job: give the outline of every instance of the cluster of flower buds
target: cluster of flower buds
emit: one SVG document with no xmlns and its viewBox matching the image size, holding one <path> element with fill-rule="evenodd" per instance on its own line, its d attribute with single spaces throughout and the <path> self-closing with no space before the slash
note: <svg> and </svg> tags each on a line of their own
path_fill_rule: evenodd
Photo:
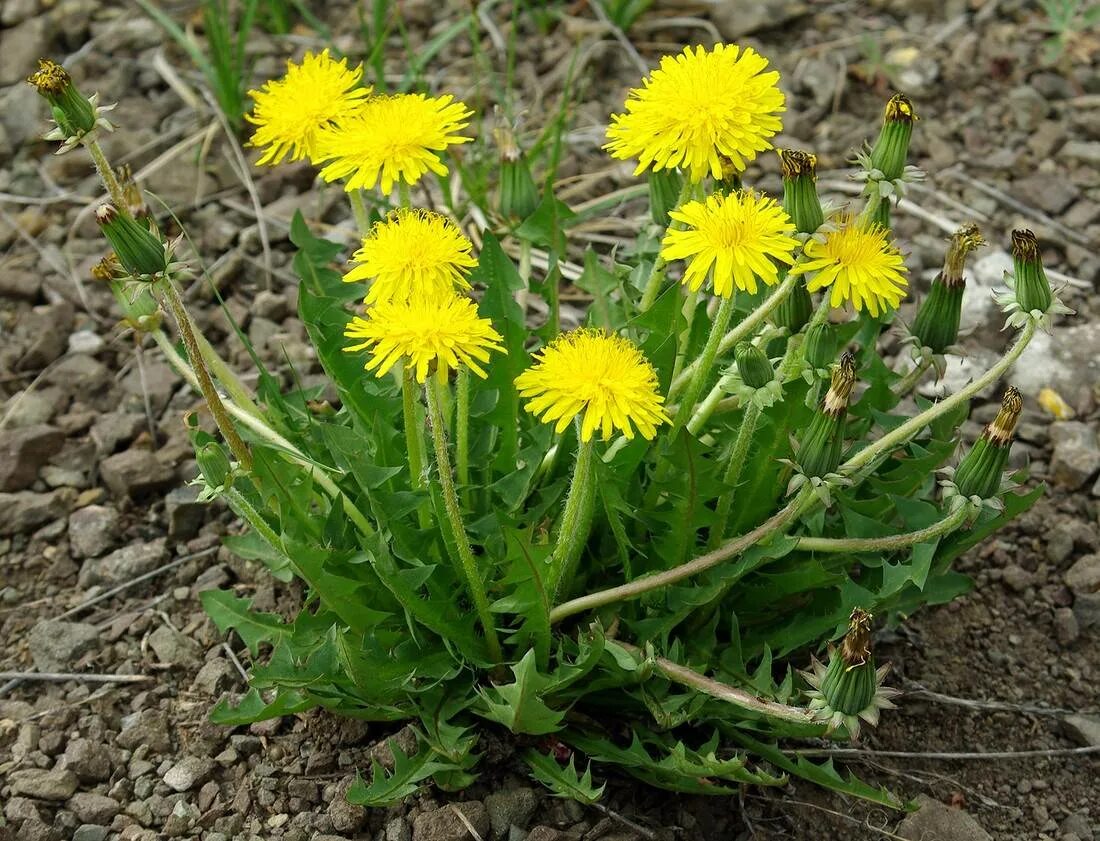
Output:
<svg viewBox="0 0 1100 841">
<path fill-rule="evenodd" d="M 856 157 L 863 170 L 856 176 L 865 182 L 864 194 L 868 200 L 867 214 L 870 220 L 885 227 L 890 228 L 890 200 L 903 197 L 908 183 L 923 179 L 923 174 L 917 167 L 906 165 L 914 124 L 918 118 L 909 99 L 901 94 L 895 94 L 887 104 L 879 137 L 869 153 L 862 153 Z"/>
<path fill-rule="evenodd" d="M 46 135 L 46 139 L 62 141 L 62 152 L 72 147 L 88 134 L 97 128 L 112 131 L 113 127 L 102 114 L 114 106 L 96 106 L 97 95 L 86 97 L 76 89 L 70 76 L 63 66 L 48 59 L 39 59 L 39 69 L 26 80 L 50 105 L 56 128 Z"/>
<path fill-rule="evenodd" d="M 872 615 L 863 609 L 855 608 L 850 615 L 848 631 L 839 647 L 831 647 L 827 667 L 814 658 L 811 671 L 802 674 L 812 688 L 806 693 L 810 699 L 809 708 L 816 720 L 827 722 L 829 732 L 843 726 L 853 741 L 858 739 L 862 721 L 874 727 L 878 723 L 881 709 L 895 708 L 891 700 L 899 694 L 898 690 L 883 686 L 883 682 L 889 670 L 889 665 L 876 666 L 871 644 L 871 629 Z"/>
<path fill-rule="evenodd" d="M 494 129 L 493 135 L 498 147 L 500 164 L 498 206 L 501 215 L 510 225 L 518 224 L 532 214 L 538 205 L 539 200 L 537 188 L 524 153 L 518 144 L 512 129 L 506 125 Z"/>
</svg>

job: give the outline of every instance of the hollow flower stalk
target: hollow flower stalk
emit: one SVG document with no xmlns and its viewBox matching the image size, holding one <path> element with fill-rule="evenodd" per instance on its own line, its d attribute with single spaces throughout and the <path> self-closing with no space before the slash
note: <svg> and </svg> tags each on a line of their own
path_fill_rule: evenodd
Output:
<svg viewBox="0 0 1100 841">
<path fill-rule="evenodd" d="M 951 236 L 943 268 L 933 281 L 929 294 L 924 300 L 913 323 L 911 331 L 922 347 L 926 347 L 936 354 L 942 354 L 957 341 L 965 286 L 964 268 L 967 255 L 985 242 L 977 225 L 969 224 L 963 226 Z"/>
</svg>

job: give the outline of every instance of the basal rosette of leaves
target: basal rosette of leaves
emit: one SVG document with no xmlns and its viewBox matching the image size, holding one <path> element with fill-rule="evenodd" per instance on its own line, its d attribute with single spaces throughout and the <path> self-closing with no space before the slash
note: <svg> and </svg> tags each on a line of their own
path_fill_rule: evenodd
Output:
<svg viewBox="0 0 1100 841">
<path fill-rule="evenodd" d="M 946 265 L 913 333 L 894 315 L 908 291 L 903 258 L 889 227 L 891 203 L 919 173 L 905 163 L 916 114 L 907 99 L 890 100 L 877 140 L 859 157 L 865 196 L 852 208 L 821 211 L 813 154 L 782 151 L 784 194 L 773 198 L 745 188 L 780 125 L 783 100 L 766 60 L 751 50 L 727 46 L 669 57 L 612 121 L 610 150 L 660 181 L 637 195 L 661 197 L 630 256 L 586 253 L 575 286 L 592 296 L 585 334 L 559 337 L 558 301 L 574 212 L 530 176 L 529 163 L 507 132 L 495 198 L 465 196 L 445 214 L 408 213 L 414 188 L 429 188 L 459 165 L 446 150 L 469 139 L 477 118 L 450 97 L 364 95 L 344 62 L 312 61 L 311 74 L 332 74 L 329 101 L 298 102 L 291 133 L 267 142 L 299 145 L 327 178 L 396 184 L 396 197 L 345 185 L 363 240 L 353 247 L 319 237 L 298 213 L 291 226 L 301 319 L 339 399 L 330 405 L 317 389 L 285 391 L 257 359 L 259 386 L 252 393 L 196 332 L 175 287 L 190 271 L 156 226 L 133 209 L 136 186 L 119 183 L 87 125 L 61 137 L 100 162 L 115 210 L 101 216 L 118 258 L 98 266 L 133 326 L 149 334 L 184 378 L 203 393 L 219 434 L 191 427 L 205 495 L 224 499 L 248 527 L 226 544 L 282 581 L 301 580 L 306 596 L 296 617 L 262 613 L 231 590 L 204 593 L 204 606 L 220 629 L 238 634 L 253 655 L 250 693 L 213 711 L 213 721 L 231 726 L 322 708 L 368 720 L 412 724 L 417 750 L 394 749 L 393 769 L 365 768 L 348 797 L 367 806 L 388 804 L 430 783 L 452 791 L 475 779 L 484 732 L 510 730 L 532 775 L 560 795 L 595 803 L 614 768 L 674 792 L 720 794 L 749 785 L 780 785 L 792 776 L 900 809 L 895 796 L 792 751 L 808 740 L 849 740 L 890 705 L 889 677 L 871 653 L 871 615 L 889 622 L 967 592 L 972 582 L 952 569 L 954 560 L 1034 502 L 1042 488 L 1026 490 L 1003 476 L 1020 399 L 1010 388 L 1000 415 L 972 449 L 958 443 L 972 396 L 1001 380 L 1037 329 L 1064 308 L 1050 292 L 1032 235 L 1013 236 L 1017 275 L 1003 299 L 1015 337 L 1002 359 L 960 391 L 933 404 L 912 391 L 955 345 L 966 251 L 982 239 L 969 227 L 945 245 Z M 366 268 L 345 279 L 351 255 L 363 253 L 394 288 L 405 271 L 418 282 L 383 304 Z M 899 330 L 914 350 L 892 370 L 876 349 L 884 330 Z M 679 85 L 716 86 L 715 99 L 670 112 Z M 531 294 L 545 297 L 548 321 L 533 329 L 520 302 Z M 164 333 L 157 303 L 174 316 L 183 348 Z M 380 336 L 410 353 L 372 361 Z M 295 102 L 294 71 L 269 90 Z M 445 303 L 424 291 L 455 283 Z M 443 346 L 473 349 L 446 362 Z M 127 271 L 147 251 L 151 269 Z M 363 127 L 400 114 L 372 135 Z M 417 316 L 445 306 L 446 320 Z"/>
</svg>

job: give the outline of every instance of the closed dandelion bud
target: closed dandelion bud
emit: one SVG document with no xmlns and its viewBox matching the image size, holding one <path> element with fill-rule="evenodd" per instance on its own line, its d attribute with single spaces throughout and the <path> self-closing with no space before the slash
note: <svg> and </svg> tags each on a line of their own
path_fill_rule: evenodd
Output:
<svg viewBox="0 0 1100 841">
<path fill-rule="evenodd" d="M 164 243 L 146 227 L 110 204 L 103 204 L 96 210 L 96 218 L 105 236 L 111 244 L 123 268 L 130 274 L 136 277 L 161 275 L 168 267 L 168 258 Z"/>
<path fill-rule="evenodd" d="M 886 181 L 895 181 L 904 174 L 914 122 L 918 119 L 908 98 L 901 94 L 895 94 L 889 101 L 885 109 L 883 124 L 876 143 L 872 149 L 870 157 L 872 168 L 879 170 Z"/>
<path fill-rule="evenodd" d="M 1053 294 L 1043 266 L 1037 239 L 1029 229 L 1012 231 L 1012 252 L 1014 267 L 1016 299 L 1022 311 L 1028 313 L 1036 310 L 1045 313 L 1049 310 L 1053 301 Z"/>
<path fill-rule="evenodd" d="M 755 389 L 762 388 L 774 380 L 774 371 L 770 361 L 760 348 L 748 342 L 740 342 L 735 349 L 735 358 L 739 373 L 744 384 Z"/>
<path fill-rule="evenodd" d="M 803 346 L 805 360 L 812 368 L 823 368 L 832 363 L 836 356 L 836 342 L 831 328 L 825 324 L 817 324 L 807 332 Z"/>
<path fill-rule="evenodd" d="M 78 137 L 92 130 L 96 123 L 96 111 L 91 101 L 76 90 L 68 73 L 62 66 L 48 59 L 39 59 L 39 69 L 26 80 L 50 103 L 54 119 L 61 130 L 67 137 Z"/>
<path fill-rule="evenodd" d="M 500 154 L 499 189 L 499 210 L 502 217 L 512 223 L 516 223 L 525 219 L 533 213 L 539 203 L 538 190 L 523 152 L 518 145 L 510 128 L 498 128 L 494 133 Z"/>
<path fill-rule="evenodd" d="M 942 272 L 934 279 L 929 295 L 923 301 L 912 327 L 912 334 L 920 341 L 921 346 L 930 348 L 934 353 L 941 354 L 957 341 L 965 283 L 964 272 L 966 255 L 971 251 L 985 243 L 976 225 L 970 224 L 962 227 L 952 235 Z"/>
<path fill-rule="evenodd" d="M 1016 387 L 1009 387 L 1003 397 L 1000 411 L 995 419 L 986 426 L 978 440 L 962 460 L 954 473 L 954 482 L 960 494 L 965 498 L 976 497 L 986 499 L 996 496 L 1001 484 L 1002 477 L 1008 458 L 1012 440 L 1022 409 L 1022 397 Z"/>
<path fill-rule="evenodd" d="M 798 333 L 811 319 L 813 312 L 813 303 L 809 293 L 804 283 L 799 282 L 794 287 L 789 295 L 781 301 L 774 311 L 772 318 L 777 326 L 786 328 L 791 335 Z"/>
<path fill-rule="evenodd" d="M 816 156 L 807 152 L 796 150 L 777 150 L 781 163 L 783 179 L 783 206 L 794 223 L 797 231 L 801 233 L 812 233 L 818 230 L 824 222 L 824 215 L 817 191 L 816 182 Z"/>
<path fill-rule="evenodd" d="M 846 352 L 833 372 L 830 387 L 799 446 L 796 461 L 802 473 L 808 477 L 823 477 L 835 471 L 840 462 L 844 436 L 844 421 L 851 392 L 855 382 L 855 358 L 850 352 Z"/>
<path fill-rule="evenodd" d="M 670 221 L 669 212 L 676 209 L 682 187 L 683 177 L 678 171 L 672 168 L 657 170 L 651 170 L 648 176 L 648 182 L 651 214 L 654 222 L 661 227 L 667 227 Z"/>
<path fill-rule="evenodd" d="M 209 487 L 216 488 L 225 487 L 231 481 L 232 467 L 230 460 L 223 447 L 215 442 L 209 442 L 196 451 L 196 461 L 204 480 Z"/>
<path fill-rule="evenodd" d="M 878 723 L 881 709 L 894 708 L 891 698 L 898 694 L 896 690 L 881 686 L 889 666 L 877 668 L 871 646 L 871 613 L 856 607 L 850 617 L 848 631 L 839 647 L 831 648 L 827 667 L 814 659 L 812 672 L 804 674 L 813 689 L 808 693 L 811 699 L 809 707 L 816 720 L 828 722 L 830 731 L 844 725 L 853 740 L 857 739 L 861 726 L 861 720 L 873 726 Z"/>
</svg>

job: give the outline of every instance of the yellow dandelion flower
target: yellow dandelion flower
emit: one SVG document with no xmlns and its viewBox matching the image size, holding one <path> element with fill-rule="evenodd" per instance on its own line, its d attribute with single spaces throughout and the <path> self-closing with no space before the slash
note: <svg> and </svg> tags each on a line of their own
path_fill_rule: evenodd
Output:
<svg viewBox="0 0 1100 841">
<path fill-rule="evenodd" d="M 907 291 L 907 270 L 900 252 L 890 239 L 888 230 L 877 224 L 866 225 L 848 219 L 836 230 L 826 235 L 823 242 L 813 239 L 807 241 L 804 251 L 806 259 L 790 270 L 792 274 L 816 273 L 806 284 L 810 292 L 830 287 L 830 306 L 838 307 L 849 300 L 857 310 L 866 309 L 873 317 L 888 309 L 896 309 Z"/>
<path fill-rule="evenodd" d="M 633 439 L 635 426 L 645 439 L 655 438 L 657 426 L 670 421 L 662 405 L 665 398 L 659 393 L 657 373 L 638 347 L 625 338 L 596 329 L 583 328 L 560 335 L 536 355 L 534 364 L 515 380 L 520 396 L 528 399 L 525 408 L 546 423 L 554 423 L 557 432 L 562 432 L 577 415 L 583 413 L 580 438 L 587 443 L 598 428 L 606 441 L 617 427 L 628 439 Z"/>
<path fill-rule="evenodd" d="M 465 274 L 477 263 L 471 253 L 472 243 L 453 222 L 440 214 L 424 210 L 398 209 L 382 221 L 375 224 L 351 259 L 357 265 L 343 277 L 345 282 L 373 280 L 366 295 L 367 305 L 385 301 L 403 302 L 422 297 L 440 298 L 457 289 L 465 290 L 471 288 Z"/>
<path fill-rule="evenodd" d="M 346 178 L 345 191 L 361 188 L 371 189 L 380 182 L 383 193 L 389 193 L 397 180 L 412 186 L 429 170 L 441 176 L 449 172 L 437 153 L 446 150 L 449 145 L 467 143 L 472 139 L 457 133 L 467 126 L 473 112 L 450 95 L 433 98 L 418 93 L 372 97 L 361 111 L 324 133 L 320 143 L 320 161 L 330 161 L 319 173 L 327 182 Z"/>
<path fill-rule="evenodd" d="M 735 288 L 755 294 L 758 279 L 768 286 L 777 284 L 779 277 L 776 261 L 790 265 L 794 262 L 794 252 L 800 244 L 793 237 L 795 226 L 785 210 L 775 201 L 747 190 L 736 193 L 710 195 L 705 202 L 693 201 L 670 213 L 670 217 L 686 226 L 680 230 L 668 230 L 662 242 L 661 256 L 667 261 L 686 258 L 688 262 L 682 281 L 693 291 L 698 291 L 710 273 L 715 294 L 724 297 L 733 296 Z"/>
<path fill-rule="evenodd" d="M 349 70 L 346 60 L 334 61 L 326 48 L 318 56 L 308 52 L 300 65 L 287 61 L 287 72 L 281 79 L 266 82 L 261 89 L 248 91 L 255 104 L 251 114 L 246 115 L 247 120 L 257 126 L 249 145 L 266 148 L 257 165 L 278 164 L 289 154 L 290 162 L 308 158 L 316 160 L 316 142 L 322 129 L 357 112 L 371 92 L 371 87 L 359 87 L 363 65 Z"/>
<path fill-rule="evenodd" d="M 778 114 L 785 110 L 785 97 L 777 85 L 779 73 L 767 70 L 768 61 L 750 48 L 719 44 L 709 52 L 701 46 L 662 58 L 659 68 L 643 81 L 643 87 L 631 90 L 625 103 L 626 114 L 613 115 L 605 148 L 616 159 L 638 158 L 636 175 L 651 167 L 655 170 L 681 168 L 693 182 L 700 182 L 709 172 L 715 179 L 723 179 L 723 160 L 740 173 L 758 152 L 773 148 L 768 140 L 783 128 Z"/>
<path fill-rule="evenodd" d="M 421 298 L 406 302 L 384 302 L 370 308 L 364 317 L 355 316 L 344 332 L 345 338 L 362 340 L 344 348 L 345 353 L 369 349 L 371 356 L 364 368 L 382 378 L 400 359 L 407 359 L 419 383 L 424 383 L 433 361 L 441 379 L 445 379 L 449 370 L 465 365 L 483 379 L 487 376 L 481 364 L 488 362 L 490 351 L 503 351 L 502 338 L 493 328 L 490 320 L 480 317 L 474 300 L 451 293 L 445 296 Z"/>
</svg>

